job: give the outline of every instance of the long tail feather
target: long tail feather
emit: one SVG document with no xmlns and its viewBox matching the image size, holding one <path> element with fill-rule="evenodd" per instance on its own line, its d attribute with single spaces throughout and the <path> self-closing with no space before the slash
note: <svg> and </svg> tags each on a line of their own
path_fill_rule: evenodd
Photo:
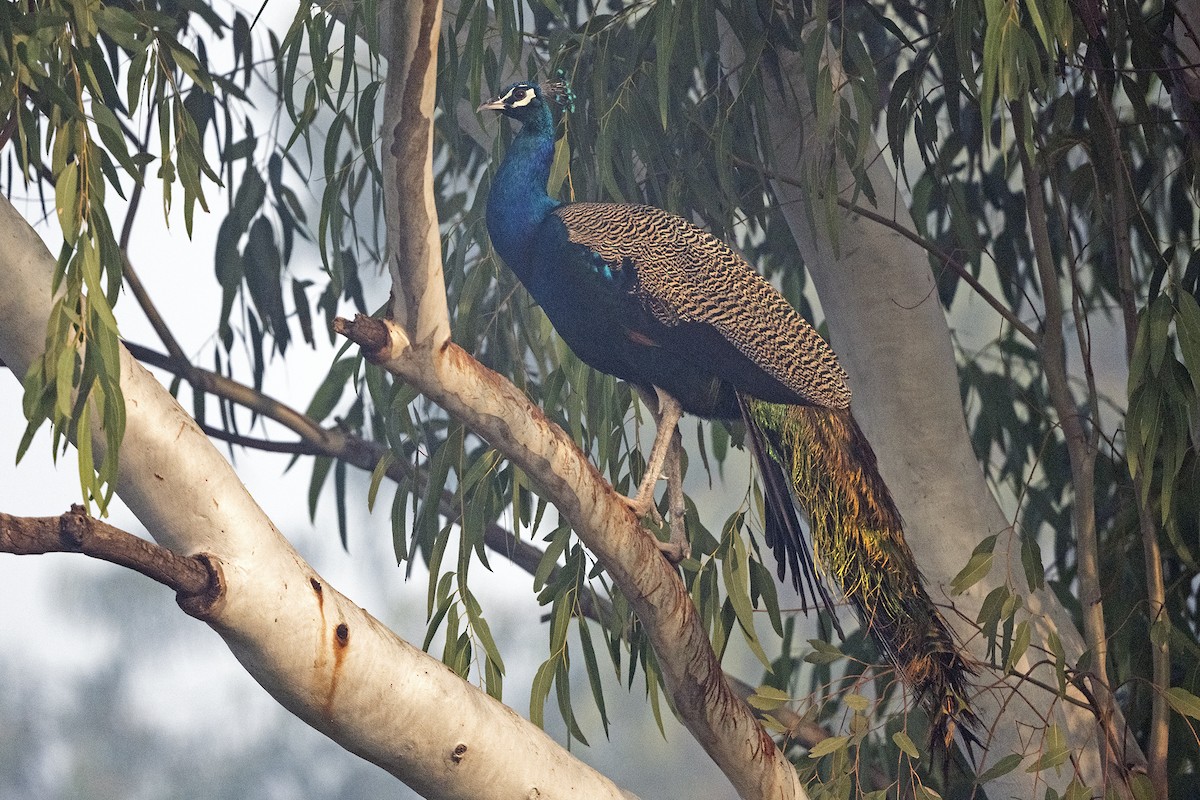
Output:
<svg viewBox="0 0 1200 800">
<path fill-rule="evenodd" d="M 813 558 L 796 510 L 789 484 L 781 466 L 768 452 L 769 445 L 754 421 L 747 398 L 738 394 L 739 407 L 748 431 L 748 440 L 763 486 L 766 516 L 765 525 L 765 541 L 775 555 L 778 579 L 783 580 L 790 569 L 792 584 L 800 599 L 802 609 L 807 612 L 810 606 L 804 595 L 807 588 L 814 611 L 823 608 L 839 636 L 845 636 L 837 616 L 834 600 L 817 574 Z"/>
<path fill-rule="evenodd" d="M 768 460 L 787 475 L 787 482 L 809 517 L 814 553 L 823 570 L 838 581 L 866 628 L 925 707 L 931 720 L 931 737 L 936 747 L 948 749 L 957 731 L 969 748 L 978 741 L 979 722 L 968 701 L 969 678 L 976 670 L 962 652 L 947 623 L 925 589 L 915 559 L 904 538 L 901 517 L 877 469 L 875 454 L 849 411 L 809 406 L 788 406 L 742 400 L 758 465 L 766 476 Z M 797 556 L 785 551 L 794 571 Z M 777 537 L 774 545 L 777 558 L 781 556 Z M 805 547 L 802 559 L 810 558 Z M 764 477 L 769 488 L 773 479 Z"/>
</svg>

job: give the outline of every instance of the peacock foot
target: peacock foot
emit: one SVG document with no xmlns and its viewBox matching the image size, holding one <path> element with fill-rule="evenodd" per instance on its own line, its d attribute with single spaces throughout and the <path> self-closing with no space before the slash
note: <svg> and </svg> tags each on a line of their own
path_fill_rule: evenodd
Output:
<svg viewBox="0 0 1200 800">
<path fill-rule="evenodd" d="M 690 557 L 690 546 L 686 539 L 677 542 L 673 534 L 671 541 L 664 542 L 659 540 L 654 541 L 663 556 L 673 565 L 677 565 L 684 560 Z"/>
<path fill-rule="evenodd" d="M 658 525 L 662 525 L 664 521 L 657 507 L 652 494 L 639 492 L 635 497 L 621 497 L 622 502 L 630 509 L 639 520 L 649 516 Z"/>
</svg>

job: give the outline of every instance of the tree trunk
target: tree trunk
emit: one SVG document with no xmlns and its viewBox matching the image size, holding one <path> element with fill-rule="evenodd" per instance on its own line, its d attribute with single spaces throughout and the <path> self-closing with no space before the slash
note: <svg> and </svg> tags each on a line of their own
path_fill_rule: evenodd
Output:
<svg viewBox="0 0 1200 800">
<path fill-rule="evenodd" d="M 808 224 L 824 212 L 812 206 L 812 197 L 792 181 L 774 180 L 773 189 L 819 294 L 834 348 L 849 374 L 855 414 L 878 456 L 880 470 L 905 519 L 905 534 L 936 602 L 950 603 L 949 585 L 983 537 L 998 534 L 992 573 L 953 601 L 955 609 L 945 615 L 975 657 L 985 664 L 987 644 L 974 623 L 986 594 L 1008 578 L 1026 601 L 1022 618 L 1030 620 L 1031 645 L 1015 669 L 1051 686 L 1058 686 L 1047 637 L 1058 635 L 1070 666 L 1076 663 L 1085 648 L 1071 617 L 1049 590 L 1030 592 L 1024 581 L 1019 538 L 986 484 L 967 432 L 948 327 L 925 250 L 895 231 L 841 208 L 832 229 Z M 1074 776 L 1070 768 L 1029 773 L 1024 770 L 1046 749 L 1049 724 L 1058 723 L 1080 780 L 1092 789 L 1106 786 L 1094 713 L 1018 678 L 981 667 L 973 702 L 988 732 L 980 772 L 1011 752 L 1028 756 L 1022 766 L 987 784 L 993 797 L 1041 797 L 1049 785 L 1062 792 Z M 799 177 L 802 165 L 829 153 L 812 118 L 800 54 L 780 52 L 780 68 L 789 86 L 768 85 L 766 131 L 772 151 L 771 160 L 781 177 Z M 885 158 L 872 139 L 872 150 L 863 155 L 879 211 L 909 230 L 916 230 Z M 853 199 L 853 177 L 843 170 L 835 180 L 847 200 Z M 1143 760 L 1135 742 L 1126 742 L 1127 759 L 1136 764 Z M 1069 690 L 1075 700 L 1087 702 L 1079 693 Z"/>
</svg>

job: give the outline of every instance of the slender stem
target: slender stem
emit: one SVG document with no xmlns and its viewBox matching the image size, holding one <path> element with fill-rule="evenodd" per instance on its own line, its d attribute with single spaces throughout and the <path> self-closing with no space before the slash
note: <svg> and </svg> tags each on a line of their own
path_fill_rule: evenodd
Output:
<svg viewBox="0 0 1200 800">
<path fill-rule="evenodd" d="M 1132 185 L 1129 170 L 1118 134 L 1117 122 L 1110 95 L 1098 93 L 1097 100 L 1108 141 L 1109 171 L 1113 176 L 1111 212 L 1119 295 L 1124 325 L 1127 365 L 1131 360 L 1137 336 L 1137 300 L 1134 285 L 1129 229 Z M 1152 666 L 1151 719 L 1146 743 L 1147 773 L 1157 796 L 1166 798 L 1169 786 L 1167 761 L 1170 710 L 1165 691 L 1170 687 L 1170 656 L 1168 638 L 1163 636 L 1161 645 L 1150 643 Z M 1151 630 L 1159 620 L 1166 622 L 1165 587 L 1157 527 L 1140 490 L 1134 493 L 1142 544 Z M 1145 476 L 1137 474 L 1133 476 L 1135 486 L 1140 485 Z"/>
<path fill-rule="evenodd" d="M 137 300 L 141 308 L 173 360 L 177 362 L 183 373 L 183 377 L 187 377 L 186 373 L 191 367 L 189 360 L 164 319 L 157 309 L 122 247 L 123 275 L 124 279 Z M 130 216 L 133 210 L 131 205 Z"/>
<path fill-rule="evenodd" d="M 164 319 L 158 310 L 128 257 L 128 248 L 132 233 L 133 226 L 143 193 L 145 171 L 143 167 L 140 180 L 135 181 L 119 239 L 118 246 L 122 256 L 122 270 L 124 279 L 133 293 L 139 305 L 170 355 L 182 367 L 190 367 L 189 360 Z M 147 126 L 141 148 L 144 151 L 148 145 L 154 119 L 152 114 L 147 121 Z"/>
<path fill-rule="evenodd" d="M 279 453 L 300 456 L 310 456 L 327 455 L 321 448 L 303 440 L 284 442 L 256 437 L 251 437 L 235 433 L 207 423 L 196 421 L 204 433 L 211 438 L 227 443 L 263 452 Z"/>
<path fill-rule="evenodd" d="M 311 417 L 259 391 L 214 372 L 180 363 L 176 359 L 132 342 L 124 342 L 126 346 L 139 361 L 165 370 L 187 380 L 194 390 L 204 392 L 240 405 L 276 422 L 300 436 L 301 441 L 281 447 L 276 443 L 265 443 L 261 440 L 239 437 L 204 426 L 207 433 L 223 440 L 259 449 L 320 455 L 339 459 L 368 472 L 373 471 L 388 451 L 384 445 L 357 436 L 340 428 L 328 429 Z M 536 570 L 544 553 L 539 549 L 493 522 L 484 529 L 485 542 L 490 549 L 505 556 L 532 575 Z M 410 479 L 414 481 L 417 493 L 424 494 L 427 477 L 403 459 L 392 459 L 386 469 L 386 475 L 394 482 Z M 453 522 L 461 516 L 461 508 L 452 491 L 444 490 L 439 500 L 439 513 Z"/>
<path fill-rule="evenodd" d="M 1168 636 L 1161 637 L 1161 644 L 1155 644 L 1151 635 L 1152 679 L 1152 696 L 1150 729 L 1146 746 L 1147 774 L 1155 788 L 1155 796 L 1166 797 L 1169 782 L 1167 765 L 1170 710 L 1166 692 L 1171 683 L 1171 668 Z M 1150 632 L 1159 621 L 1166 623 L 1168 618 L 1165 602 L 1164 576 L 1156 526 L 1149 511 L 1140 500 L 1140 492 L 1134 492 L 1137 496 L 1139 528 L 1143 547 L 1149 609 Z"/>
<path fill-rule="evenodd" d="M 1047 224 L 1048 216 L 1043 194 L 1043 177 L 1027 146 L 1026 132 L 1030 129 L 1023 101 L 1010 105 L 1015 130 L 1014 138 L 1022 169 L 1027 211 L 1036 265 L 1044 299 L 1044 323 L 1040 346 L 1042 363 L 1049 393 L 1066 440 L 1075 497 L 1073 512 L 1077 541 L 1078 574 L 1085 641 L 1091 653 L 1098 718 L 1105 747 L 1105 764 L 1120 769 L 1109 733 L 1113 723 L 1114 707 L 1107 674 L 1107 642 L 1099 574 L 1099 549 L 1095 518 L 1094 476 L 1096 449 L 1070 388 L 1064 334 L 1063 297 Z"/>
</svg>

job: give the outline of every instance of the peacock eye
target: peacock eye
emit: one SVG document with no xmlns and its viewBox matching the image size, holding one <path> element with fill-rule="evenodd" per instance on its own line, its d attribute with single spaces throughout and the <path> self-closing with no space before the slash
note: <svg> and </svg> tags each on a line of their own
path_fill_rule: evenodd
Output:
<svg viewBox="0 0 1200 800">
<path fill-rule="evenodd" d="M 518 87 L 513 90 L 511 94 L 511 99 L 514 101 L 520 101 L 525 97 L 527 90 L 522 87 Z"/>
</svg>

